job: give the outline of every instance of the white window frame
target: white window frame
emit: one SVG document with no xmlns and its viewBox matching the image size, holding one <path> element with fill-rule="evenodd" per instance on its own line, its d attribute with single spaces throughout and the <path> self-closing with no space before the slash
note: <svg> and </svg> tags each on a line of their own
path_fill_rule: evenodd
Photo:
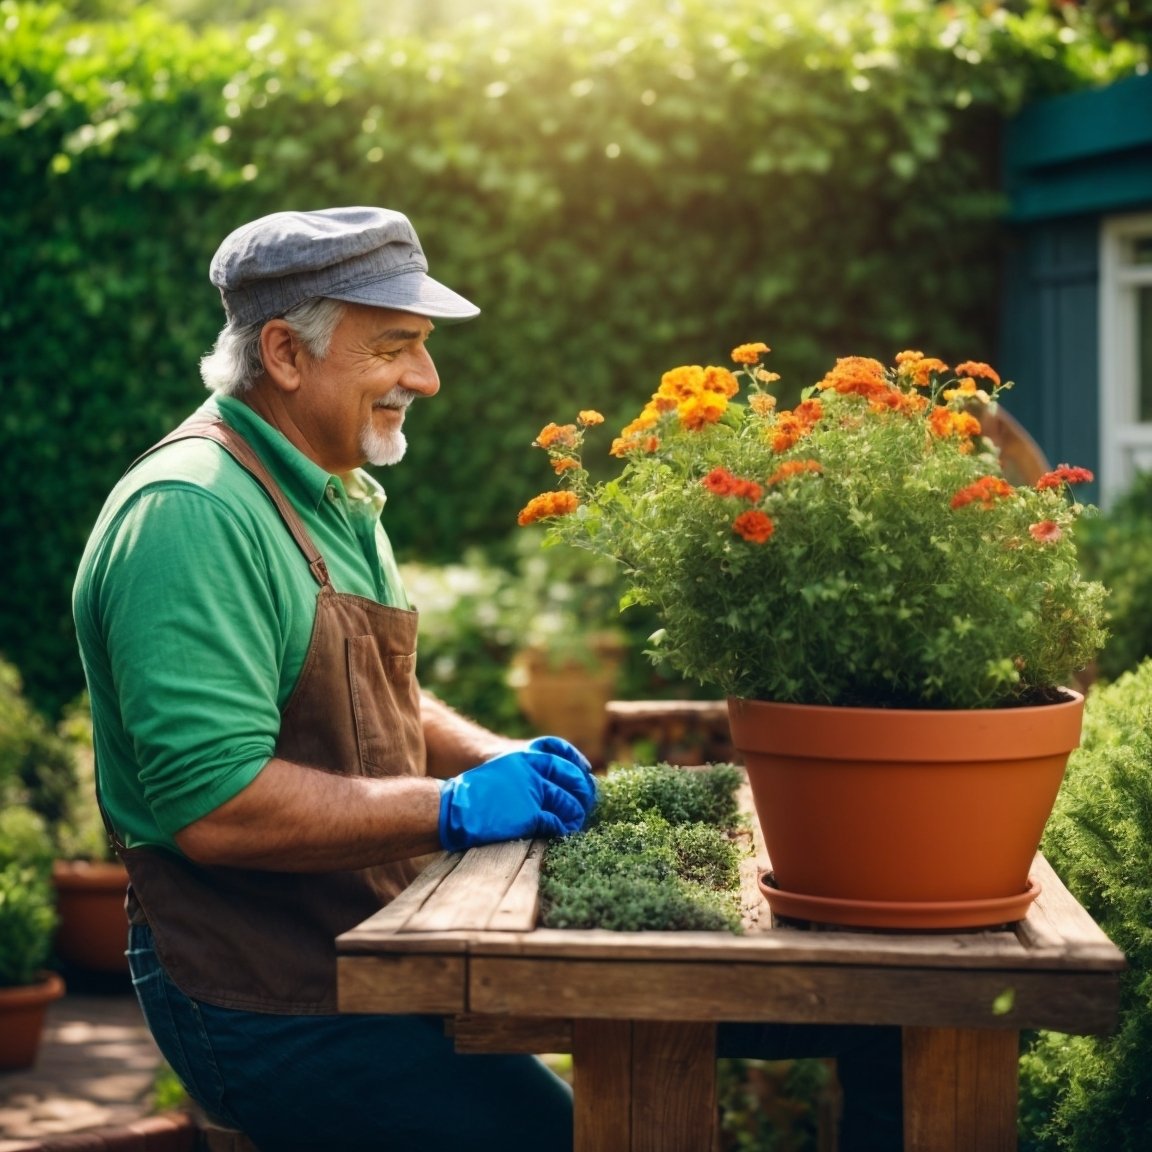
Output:
<svg viewBox="0 0 1152 1152">
<path fill-rule="evenodd" d="M 1152 264 L 1135 265 L 1126 258 L 1134 238 L 1152 238 L 1152 212 L 1110 217 L 1103 221 L 1100 236 L 1099 318 L 1099 383 L 1100 429 L 1099 460 L 1100 505 L 1105 508 L 1128 489 L 1138 472 L 1152 470 L 1152 422 L 1139 422 L 1139 396 L 1137 328 L 1137 288 L 1152 285 Z"/>
</svg>

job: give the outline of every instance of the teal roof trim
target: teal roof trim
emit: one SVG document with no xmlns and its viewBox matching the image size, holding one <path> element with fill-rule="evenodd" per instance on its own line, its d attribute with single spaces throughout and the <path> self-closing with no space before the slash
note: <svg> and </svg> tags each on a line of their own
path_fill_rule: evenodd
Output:
<svg viewBox="0 0 1152 1152">
<path fill-rule="evenodd" d="M 1023 222 L 1073 215 L 1096 214 L 1152 206 L 1152 74 L 1129 77 L 1107 87 L 1057 96 L 1027 106 L 1006 125 L 1003 156 L 1006 190 L 1010 201 L 1009 220 Z"/>
</svg>

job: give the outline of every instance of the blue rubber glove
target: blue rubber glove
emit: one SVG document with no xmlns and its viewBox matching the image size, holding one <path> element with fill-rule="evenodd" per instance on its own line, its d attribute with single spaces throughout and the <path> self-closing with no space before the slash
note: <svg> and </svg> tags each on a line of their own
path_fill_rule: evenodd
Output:
<svg viewBox="0 0 1152 1152">
<path fill-rule="evenodd" d="M 502 754 L 441 784 L 439 833 L 443 848 L 459 852 L 479 844 L 522 838 L 560 836 L 581 830 L 595 801 L 595 785 L 585 769 L 567 759 L 544 751 L 530 749 Z"/>
<path fill-rule="evenodd" d="M 584 770 L 587 774 L 591 775 L 592 769 L 589 761 L 575 746 L 563 738 L 552 735 L 545 735 L 532 740 L 528 745 L 529 749 L 543 751 L 566 759 Z"/>
</svg>

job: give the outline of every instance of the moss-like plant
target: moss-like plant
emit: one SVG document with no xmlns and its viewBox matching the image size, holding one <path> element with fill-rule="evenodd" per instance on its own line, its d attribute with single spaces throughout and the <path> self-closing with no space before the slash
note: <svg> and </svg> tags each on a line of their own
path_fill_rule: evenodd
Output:
<svg viewBox="0 0 1152 1152">
<path fill-rule="evenodd" d="M 550 845 L 543 867 L 540 889 L 545 927 L 598 928 L 621 931 L 656 930 L 740 930 L 739 863 L 742 851 L 732 834 L 737 824 L 736 788 L 740 780 L 739 770 L 727 764 L 694 771 L 660 765 L 615 769 L 602 780 L 597 808 L 586 831 Z"/>
<path fill-rule="evenodd" d="M 1152 1123 L 1152 970 L 1152 713 L 1152 661 L 1147 661 L 1106 688 L 1095 688 L 1087 701 L 1082 745 L 1070 759 L 1067 776 L 1043 842 L 1044 852 L 1069 888 L 1125 954 L 1130 968 L 1121 978 L 1120 1027 L 1108 1036 L 1067 1036 L 1045 1032 L 1033 1037 L 1021 1063 L 1021 1147 L 1024 1152 L 1136 1152 L 1147 1149 Z"/>
</svg>

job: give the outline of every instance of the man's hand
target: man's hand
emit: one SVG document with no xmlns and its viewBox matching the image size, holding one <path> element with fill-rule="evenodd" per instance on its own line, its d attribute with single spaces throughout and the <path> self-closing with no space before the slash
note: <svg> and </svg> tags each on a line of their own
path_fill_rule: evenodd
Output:
<svg viewBox="0 0 1152 1152">
<path fill-rule="evenodd" d="M 536 740 L 525 750 L 505 753 L 443 782 L 440 800 L 439 833 L 443 847 L 456 852 L 481 844 L 511 839 L 567 835 L 582 828 L 596 800 L 596 785 L 586 761 L 571 745 L 554 737 L 544 739 L 564 746 L 579 762 L 536 746 Z"/>
</svg>

